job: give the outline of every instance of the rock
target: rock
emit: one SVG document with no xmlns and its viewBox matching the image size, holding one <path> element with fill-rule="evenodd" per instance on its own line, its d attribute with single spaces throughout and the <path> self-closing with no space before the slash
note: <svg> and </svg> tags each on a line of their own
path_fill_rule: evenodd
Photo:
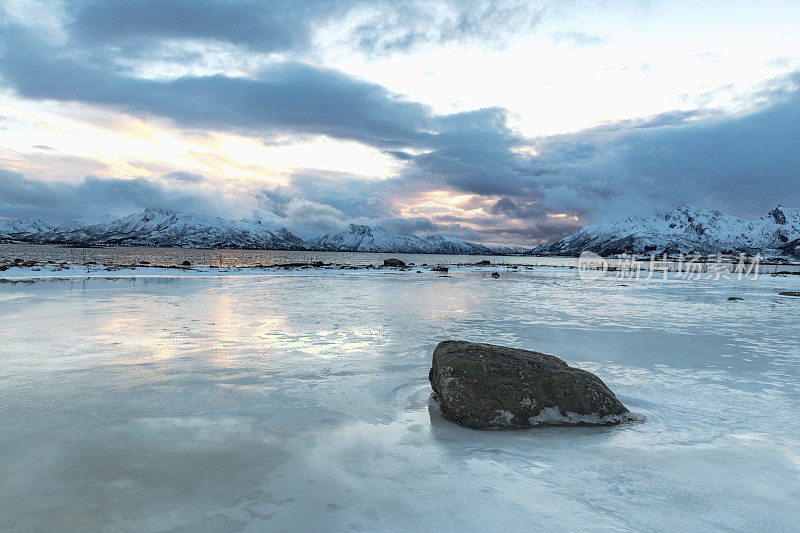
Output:
<svg viewBox="0 0 800 533">
<path fill-rule="evenodd" d="M 495 271 L 490 274 L 491 277 L 495 278 L 499 278 L 500 276 L 500 274 L 499 273 Z"/>
<path fill-rule="evenodd" d="M 448 267 L 443 266 L 439 265 L 432 268 L 431 267 L 431 271 L 438 272 L 448 272 Z"/>
<path fill-rule="evenodd" d="M 404 267 L 406 266 L 405 262 L 402 261 L 398 259 L 392 258 L 388 259 L 385 259 L 383 265 L 383 266 L 394 267 Z"/>
<path fill-rule="evenodd" d="M 190 266 L 193 264 L 190 261 L 186 260 L 181 263 L 183 267 L 184 266 Z"/>
<path fill-rule="evenodd" d="M 800 297 L 800 292 L 788 291 L 782 291 L 784 292 L 779 292 L 779 295 L 786 296 Z"/>
<path fill-rule="evenodd" d="M 488 260 L 483 260 L 476 263 L 474 264 L 477 266 L 487 266 L 491 265 L 491 262 Z"/>
<path fill-rule="evenodd" d="M 727 298 L 728 301 L 739 301 L 744 299 L 740 297 L 739 297 L 732 296 Z"/>
<path fill-rule="evenodd" d="M 536 352 L 500 346 L 460 341 L 443 341 L 434 350 L 429 379 L 444 416 L 450 420 L 469 428 L 525 428 L 542 425 L 610 425 L 634 418 L 599 377 L 587 371 L 571 367 L 557 357 Z"/>
</svg>

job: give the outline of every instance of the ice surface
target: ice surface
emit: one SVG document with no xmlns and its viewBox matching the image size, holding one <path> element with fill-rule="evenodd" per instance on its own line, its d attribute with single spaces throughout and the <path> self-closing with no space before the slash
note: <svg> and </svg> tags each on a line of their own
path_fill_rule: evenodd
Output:
<svg viewBox="0 0 800 533">
<path fill-rule="evenodd" d="M 292 531 L 325 530 L 554 531 L 794 530 L 800 521 L 800 350 L 797 343 L 800 299 L 778 297 L 778 290 L 800 290 L 798 276 L 764 276 L 756 280 L 605 280 L 585 285 L 574 270 L 540 268 L 489 279 L 489 271 L 451 271 L 449 277 L 391 271 L 303 272 L 259 275 L 203 274 L 106 279 L 102 277 L 0 284 L 0 530 Z M 449 338 L 503 344 L 551 353 L 599 375 L 627 406 L 647 421 L 600 428 L 544 427 L 512 432 L 470 430 L 445 421 L 430 402 L 427 374 L 435 344 Z M 732 294 L 745 301 L 725 301 Z"/>
</svg>

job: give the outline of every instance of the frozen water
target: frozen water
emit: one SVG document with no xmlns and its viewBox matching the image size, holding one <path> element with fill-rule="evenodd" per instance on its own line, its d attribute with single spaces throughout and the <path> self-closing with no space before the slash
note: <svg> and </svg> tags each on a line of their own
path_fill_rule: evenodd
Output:
<svg viewBox="0 0 800 533">
<path fill-rule="evenodd" d="M 488 271 L 451 271 L 449 277 L 392 271 L 309 272 L 256 275 L 172 274 L 167 277 L 81 278 L 0 285 L 0 530 L 62 531 L 467 530 L 553 531 L 794 530 L 800 522 L 800 349 L 797 344 L 800 298 L 778 297 L 778 290 L 800 290 L 798 276 L 763 276 L 757 280 L 604 280 L 585 285 L 574 270 L 540 268 L 491 279 Z M 451 338 L 511 345 L 550 353 L 598 374 L 627 406 L 647 421 L 606 428 L 540 428 L 510 432 L 469 430 L 443 420 L 429 401 L 428 368 L 436 342 Z M 745 301 L 725 301 L 732 294 Z"/>
</svg>

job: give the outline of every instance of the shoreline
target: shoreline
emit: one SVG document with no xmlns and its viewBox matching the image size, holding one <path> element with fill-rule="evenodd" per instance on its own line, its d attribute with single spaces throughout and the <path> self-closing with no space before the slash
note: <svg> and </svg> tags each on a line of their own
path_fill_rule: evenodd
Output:
<svg viewBox="0 0 800 533">
<path fill-rule="evenodd" d="M 444 265 L 425 264 L 421 265 L 409 264 L 404 267 L 377 265 L 351 265 L 328 263 L 292 263 L 268 265 L 238 266 L 135 264 L 64 263 L 28 261 L 16 263 L 7 259 L 0 259 L 0 283 L 10 283 L 29 280 L 69 280 L 94 278 L 105 279 L 158 278 L 208 278 L 287 275 L 344 274 L 367 273 L 405 275 L 434 275 L 448 278 L 450 274 L 481 273 L 488 277 L 505 277 L 512 274 L 541 271 L 577 271 L 576 276 L 592 271 L 573 265 L 477 264 L 473 263 L 459 263 Z M 611 266 L 602 271 L 604 279 L 614 281 L 636 281 L 640 279 L 682 279 L 711 279 L 715 274 L 734 279 L 738 274 L 734 272 L 717 273 L 708 270 L 686 271 L 653 269 L 622 269 Z M 792 270 L 759 271 L 756 276 L 783 277 L 800 276 L 800 268 Z M 749 276 L 743 273 L 741 279 Z"/>
</svg>

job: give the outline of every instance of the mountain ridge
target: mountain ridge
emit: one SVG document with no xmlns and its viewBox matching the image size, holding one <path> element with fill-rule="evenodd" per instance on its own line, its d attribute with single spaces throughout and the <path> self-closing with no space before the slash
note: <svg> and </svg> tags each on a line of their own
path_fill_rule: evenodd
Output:
<svg viewBox="0 0 800 533">
<path fill-rule="evenodd" d="M 753 254 L 762 253 L 800 257 L 800 210 L 779 205 L 760 219 L 754 220 L 737 217 L 715 210 L 705 209 L 689 204 L 685 204 L 673 210 L 650 216 L 635 216 L 611 220 L 585 226 L 576 232 L 555 242 L 541 245 L 526 253 L 526 255 L 552 255 L 575 256 L 584 251 L 591 251 L 603 255 L 636 254 L 741 253 Z"/>
<path fill-rule="evenodd" d="M 495 252 L 490 247 L 442 235 L 417 236 L 413 234 L 405 234 L 390 232 L 379 226 L 374 227 L 360 224 L 351 224 L 345 229 L 338 232 L 330 232 L 307 241 L 313 250 L 373 252 L 394 252 L 401 249 L 410 253 L 434 253 L 460 255 L 491 255 Z"/>
<path fill-rule="evenodd" d="M 420 236 L 387 231 L 379 226 L 351 224 L 343 230 L 304 240 L 288 231 L 285 227 L 273 226 L 258 220 L 236 220 L 149 207 L 143 211 L 93 224 L 80 220 L 72 220 L 59 225 L 50 224 L 38 219 L 0 220 L 0 241 L 15 241 L 37 243 L 166 247 L 338 251 L 480 255 L 491 255 L 504 252 L 504 247 L 491 247 L 443 235 Z"/>
</svg>

